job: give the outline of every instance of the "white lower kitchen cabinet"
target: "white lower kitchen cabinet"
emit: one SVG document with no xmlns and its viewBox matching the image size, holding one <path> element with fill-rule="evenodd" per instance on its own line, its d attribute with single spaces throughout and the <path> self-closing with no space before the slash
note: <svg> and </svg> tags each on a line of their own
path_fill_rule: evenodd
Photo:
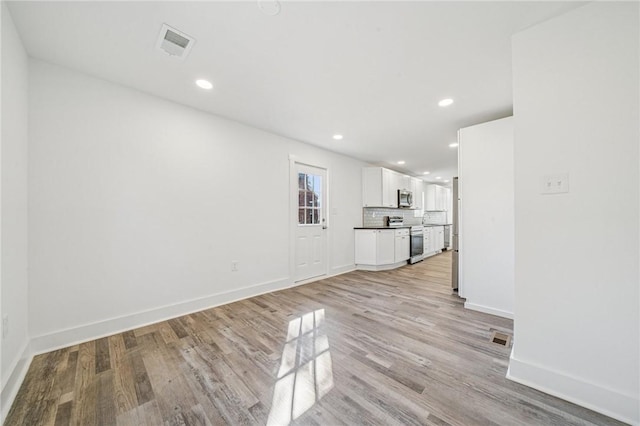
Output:
<svg viewBox="0 0 640 426">
<path fill-rule="evenodd" d="M 409 229 L 355 229 L 355 261 L 357 269 L 375 271 L 393 269 L 406 264 L 410 256 L 410 250 Z"/>
<path fill-rule="evenodd" d="M 406 261 L 410 258 L 410 242 L 409 229 L 403 229 L 401 230 L 395 230 L 395 263 Z"/>
<path fill-rule="evenodd" d="M 424 233 L 424 245 L 423 252 L 425 257 L 431 256 L 435 254 L 441 253 L 444 246 L 444 226 L 425 226 Z"/>
<path fill-rule="evenodd" d="M 424 256 L 428 256 L 432 255 L 431 251 L 431 246 L 432 236 L 431 227 L 426 227 L 424 228 L 423 241 L 423 252 Z"/>
<path fill-rule="evenodd" d="M 437 235 L 436 238 L 436 250 L 441 252 L 444 247 L 445 240 L 444 231 L 444 226 L 437 226 L 435 227 Z"/>
<path fill-rule="evenodd" d="M 376 265 L 380 265 L 391 264 L 395 262 L 395 235 L 393 230 L 378 230 L 377 238 L 376 243 Z"/>
</svg>

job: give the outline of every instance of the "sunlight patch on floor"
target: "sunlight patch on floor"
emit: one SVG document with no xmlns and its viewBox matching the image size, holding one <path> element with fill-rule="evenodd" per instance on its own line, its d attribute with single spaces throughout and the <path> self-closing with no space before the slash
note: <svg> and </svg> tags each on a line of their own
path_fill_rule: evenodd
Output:
<svg viewBox="0 0 640 426">
<path fill-rule="evenodd" d="M 328 336 L 319 328 L 324 324 L 325 316 L 324 308 L 300 316 L 288 323 L 287 340 L 284 347 L 273 395 L 272 405 L 268 419 L 267 425 L 286 425 L 302 415 L 331 390 L 334 385 Z"/>
</svg>

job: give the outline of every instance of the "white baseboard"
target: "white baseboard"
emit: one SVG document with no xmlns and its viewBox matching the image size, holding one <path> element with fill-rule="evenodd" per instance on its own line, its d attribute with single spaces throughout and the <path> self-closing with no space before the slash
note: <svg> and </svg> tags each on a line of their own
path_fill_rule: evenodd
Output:
<svg viewBox="0 0 640 426">
<path fill-rule="evenodd" d="M 435 250 L 437 251 L 428 252 L 424 253 L 424 257 L 425 259 L 432 256 L 442 253 L 442 250 Z"/>
<path fill-rule="evenodd" d="M 598 385 L 570 375 L 517 359 L 512 352 L 506 377 L 511 380 L 584 407 L 629 424 L 636 425 L 640 424 L 640 401 L 638 397 Z"/>
<path fill-rule="evenodd" d="M 2 423 L 12 404 L 23 381 L 34 356 L 137 328 L 229 303 L 267 293 L 297 286 L 303 283 L 293 283 L 288 277 L 246 287 L 241 289 L 211 295 L 132 314 L 100 321 L 33 337 L 24 346 L 21 356 L 10 371 L 12 371 L 3 388 L 0 396 Z"/>
<path fill-rule="evenodd" d="M 381 265 L 371 265 L 359 264 L 355 265 L 357 270 L 372 271 L 384 271 L 394 269 L 407 265 L 409 261 L 403 261 L 391 264 Z"/>
<path fill-rule="evenodd" d="M 331 275 L 324 275 L 311 280 L 295 283 L 288 277 L 254 285 L 239 289 L 198 298 L 123 316 L 86 324 L 33 337 L 25 344 L 21 356 L 14 366 L 11 374 L 2 390 L 0 413 L 3 421 L 11 406 L 28 370 L 34 356 L 133 329 L 218 306 L 276 291 L 294 287 L 311 282 L 338 275 L 355 270 L 355 265 L 351 264 L 332 268 Z"/>
<path fill-rule="evenodd" d="M 511 319 L 515 318 L 512 312 L 497 309 L 468 302 L 464 302 L 464 308 L 485 313 L 505 318 Z"/>
<path fill-rule="evenodd" d="M 0 377 L 0 390 L 4 390 L 4 389 L 8 384 L 13 374 L 13 372 L 17 370 L 19 365 L 24 357 L 24 354 L 27 352 L 29 344 L 29 339 L 26 335 L 24 340 L 21 345 L 21 346 L 17 352 L 17 355 L 12 361 L 7 369 L 9 373 L 8 375 L 4 375 Z"/>
<path fill-rule="evenodd" d="M 344 274 L 345 273 L 353 271 L 356 269 L 354 264 L 350 264 L 352 265 L 347 265 L 339 267 L 332 268 L 330 273 L 298 281 L 297 281 L 290 287 L 308 284 L 318 281 Z"/>
<path fill-rule="evenodd" d="M 294 287 L 311 282 L 343 274 L 355 270 L 355 264 L 349 264 L 332 268 L 330 275 L 325 275 L 302 282 L 294 282 L 288 277 L 274 280 L 230 291 L 193 299 L 132 314 L 108 319 L 57 331 L 33 337 L 25 343 L 21 351 L 21 355 L 12 366 L 10 375 L 3 384 L 0 396 L 0 424 L 3 423 L 23 381 L 34 356 L 40 354 L 67 347 L 174 318 L 218 306 L 276 291 Z"/>
<path fill-rule="evenodd" d="M 339 275 L 350 272 L 356 270 L 355 265 L 356 264 L 347 264 L 349 265 L 338 266 L 331 269 L 330 277 Z"/>
<path fill-rule="evenodd" d="M 298 285 L 298 283 L 293 284 L 288 277 L 233 290 L 176 303 L 128 315 L 113 318 L 32 337 L 30 347 L 34 355 L 40 354 L 133 329 L 225 304 Z"/>
<path fill-rule="evenodd" d="M 14 362 L 9 371 L 8 377 L 3 377 L 3 386 L 0 395 L 0 424 L 3 424 L 7 415 L 31 364 L 33 357 L 33 355 L 30 349 L 29 341 L 26 341 L 20 351 L 20 355 Z"/>
</svg>

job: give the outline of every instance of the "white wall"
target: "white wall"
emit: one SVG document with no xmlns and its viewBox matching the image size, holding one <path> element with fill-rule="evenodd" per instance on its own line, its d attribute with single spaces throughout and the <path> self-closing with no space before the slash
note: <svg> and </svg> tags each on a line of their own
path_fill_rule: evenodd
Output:
<svg viewBox="0 0 640 426">
<path fill-rule="evenodd" d="M 515 343 L 508 377 L 628 422 L 639 422 L 639 246 L 639 131 L 638 127 L 639 61 L 638 3 L 594 2 L 517 34 L 513 39 L 516 197 L 515 202 L 516 246 Z M 541 176 L 555 173 L 569 173 L 569 194 L 540 195 Z"/>
<path fill-rule="evenodd" d="M 467 299 L 464 307 L 513 319 L 514 295 L 514 162 L 513 158 L 514 130 L 513 118 L 510 117 L 461 129 L 459 135 L 459 169 L 460 225 L 459 242 L 460 246 L 459 287 L 459 295 Z"/>
<path fill-rule="evenodd" d="M 38 351 L 241 298 L 292 285 L 289 273 L 289 157 L 329 168 L 330 185 L 329 273 L 337 273 L 354 268 L 353 228 L 361 223 L 361 162 L 62 68 L 36 60 L 30 60 L 29 196 L 30 324 L 34 350 Z M 239 272 L 231 272 L 231 261 L 239 261 Z M 202 96 L 216 96 L 214 91 Z"/>
<path fill-rule="evenodd" d="M 1 140 L 1 249 L 0 281 L 1 285 L 1 311 L 3 316 L 9 316 L 9 333 L 2 339 L 1 362 L 0 372 L 2 387 L 1 401 L 3 412 L 8 408 L 6 402 L 12 398 L 14 387 L 10 384 L 21 381 L 20 375 L 27 361 L 23 357 L 28 340 L 27 329 L 27 189 L 28 85 L 27 56 L 6 5 L 2 1 L 2 67 L 1 72 L 2 76 L 1 117 L 2 121 Z"/>
</svg>

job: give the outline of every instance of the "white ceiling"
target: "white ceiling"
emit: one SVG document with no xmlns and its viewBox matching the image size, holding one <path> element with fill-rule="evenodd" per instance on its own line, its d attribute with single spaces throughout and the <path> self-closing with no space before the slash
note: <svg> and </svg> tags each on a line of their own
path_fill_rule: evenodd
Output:
<svg viewBox="0 0 640 426">
<path fill-rule="evenodd" d="M 461 127 L 507 116 L 512 112 L 510 35 L 582 4 L 572 2 L 282 2 L 280 14 L 270 17 L 260 10 L 257 2 L 9 2 L 10 10 L 29 55 L 304 142 L 421 177 L 424 170 L 432 171 L 425 181 L 441 175 L 446 180 L 457 174 L 457 150 L 448 147 Z M 169 57 L 154 49 L 163 22 L 194 37 L 197 41 L 184 63 Z M 208 93 L 193 84 L 196 78 L 207 78 L 215 85 Z M 456 101 L 451 107 L 439 108 L 436 102 L 449 97 Z M 334 132 L 345 135 L 342 141 L 332 140 Z M 406 160 L 404 167 L 393 164 L 399 160 Z"/>
</svg>

